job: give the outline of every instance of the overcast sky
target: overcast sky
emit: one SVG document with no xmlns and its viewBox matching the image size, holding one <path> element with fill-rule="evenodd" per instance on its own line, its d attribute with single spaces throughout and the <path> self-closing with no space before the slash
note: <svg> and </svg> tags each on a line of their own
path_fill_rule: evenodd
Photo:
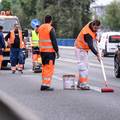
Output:
<svg viewBox="0 0 120 120">
<path fill-rule="evenodd" d="M 108 5 L 106 4 L 112 3 L 110 2 L 114 0 L 95 0 L 95 4 L 100 5 Z"/>
</svg>

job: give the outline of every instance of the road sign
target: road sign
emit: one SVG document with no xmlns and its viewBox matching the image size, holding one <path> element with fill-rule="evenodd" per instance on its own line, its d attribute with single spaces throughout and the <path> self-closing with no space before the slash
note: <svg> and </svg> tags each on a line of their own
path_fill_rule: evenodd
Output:
<svg viewBox="0 0 120 120">
<path fill-rule="evenodd" d="M 31 27 L 34 28 L 37 26 L 35 25 L 40 25 L 40 21 L 37 19 L 32 19 L 31 23 Z"/>
</svg>

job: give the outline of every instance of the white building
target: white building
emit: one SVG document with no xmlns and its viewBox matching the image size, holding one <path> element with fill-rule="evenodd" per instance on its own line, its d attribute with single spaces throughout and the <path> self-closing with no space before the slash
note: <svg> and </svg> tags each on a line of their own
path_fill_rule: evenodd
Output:
<svg viewBox="0 0 120 120">
<path fill-rule="evenodd" d="M 105 14 L 105 10 L 106 6 L 112 2 L 114 0 L 103 0 L 105 1 L 101 0 L 96 0 L 95 2 L 91 4 L 91 10 L 93 14 L 93 19 L 95 17 L 99 17 Z"/>
</svg>

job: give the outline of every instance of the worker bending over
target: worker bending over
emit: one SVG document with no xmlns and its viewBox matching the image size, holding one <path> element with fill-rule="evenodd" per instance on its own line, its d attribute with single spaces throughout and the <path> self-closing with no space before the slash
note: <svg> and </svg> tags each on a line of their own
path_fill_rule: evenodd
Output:
<svg viewBox="0 0 120 120">
<path fill-rule="evenodd" d="M 95 20 L 89 23 L 85 26 L 83 27 L 78 36 L 76 40 L 75 41 L 75 50 L 78 66 L 79 74 L 79 78 L 77 87 L 84 90 L 89 90 L 90 88 L 88 84 L 87 85 L 88 81 L 88 53 L 90 49 L 95 55 L 100 62 L 100 57 L 98 51 L 94 48 L 93 43 L 94 40 L 96 40 L 97 35 L 96 33 L 100 26 L 100 22 L 99 20 Z"/>
</svg>

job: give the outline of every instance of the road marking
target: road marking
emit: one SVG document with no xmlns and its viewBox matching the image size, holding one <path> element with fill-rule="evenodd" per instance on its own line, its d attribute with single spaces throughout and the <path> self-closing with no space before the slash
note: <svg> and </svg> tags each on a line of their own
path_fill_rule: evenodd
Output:
<svg viewBox="0 0 120 120">
<path fill-rule="evenodd" d="M 61 61 L 73 63 L 77 63 L 77 61 L 75 60 L 64 58 L 66 59 L 59 58 L 58 61 Z M 100 64 L 90 63 L 88 64 L 91 66 L 100 67 L 101 69 L 101 65 Z M 113 69 L 113 67 L 111 66 L 105 65 L 104 67 L 109 69 Z"/>
<path fill-rule="evenodd" d="M 101 93 L 101 88 L 95 86 L 91 86 L 90 84 L 90 89 Z"/>
</svg>

